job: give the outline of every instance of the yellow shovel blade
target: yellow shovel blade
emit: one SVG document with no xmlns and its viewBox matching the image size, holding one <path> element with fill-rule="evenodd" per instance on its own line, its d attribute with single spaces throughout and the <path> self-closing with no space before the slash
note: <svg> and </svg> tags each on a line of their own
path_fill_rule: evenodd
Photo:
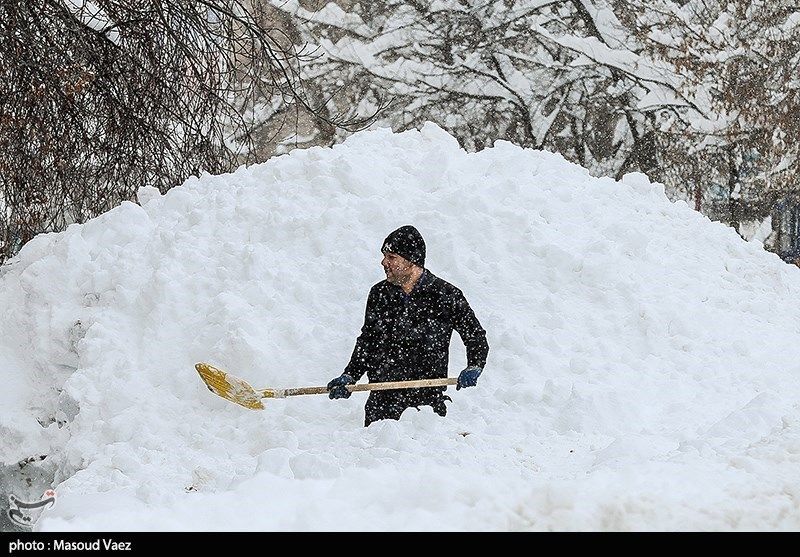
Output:
<svg viewBox="0 0 800 557">
<path fill-rule="evenodd" d="M 249 384 L 245 381 L 205 363 L 198 363 L 194 366 L 210 391 L 228 400 L 236 403 L 250 409 L 264 409 L 261 399 L 267 394 L 256 390 Z"/>
</svg>

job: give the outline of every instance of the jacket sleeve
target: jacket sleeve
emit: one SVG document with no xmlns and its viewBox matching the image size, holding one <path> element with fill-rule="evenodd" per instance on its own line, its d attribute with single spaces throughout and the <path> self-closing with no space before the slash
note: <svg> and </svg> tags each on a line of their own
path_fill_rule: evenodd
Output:
<svg viewBox="0 0 800 557">
<path fill-rule="evenodd" d="M 454 301 L 454 327 L 460 336 L 466 348 L 467 354 L 467 366 L 477 366 L 481 368 L 485 367 L 486 361 L 488 356 L 489 348 L 485 332 L 463 294 L 459 289 L 456 293 Z"/>
<path fill-rule="evenodd" d="M 380 294 L 377 287 L 373 287 L 368 297 L 365 315 L 364 323 L 349 362 L 344 371 L 357 381 L 367 372 L 375 370 L 379 365 L 383 356 L 383 332 L 379 316 Z"/>
</svg>

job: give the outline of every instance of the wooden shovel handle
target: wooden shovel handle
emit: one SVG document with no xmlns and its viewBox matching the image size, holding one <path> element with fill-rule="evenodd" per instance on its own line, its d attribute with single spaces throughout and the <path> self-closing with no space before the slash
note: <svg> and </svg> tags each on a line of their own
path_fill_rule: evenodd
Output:
<svg viewBox="0 0 800 557">
<path fill-rule="evenodd" d="M 347 385 L 347 389 L 352 392 L 362 391 L 419 388 L 454 385 L 458 384 L 456 378 L 438 378 L 436 379 L 430 379 L 390 382 L 366 383 L 361 384 Z M 302 395 L 325 394 L 329 393 L 327 387 L 302 387 L 294 388 L 284 389 L 282 393 L 284 397 Z M 276 398 L 282 398 L 279 394 Z"/>
</svg>

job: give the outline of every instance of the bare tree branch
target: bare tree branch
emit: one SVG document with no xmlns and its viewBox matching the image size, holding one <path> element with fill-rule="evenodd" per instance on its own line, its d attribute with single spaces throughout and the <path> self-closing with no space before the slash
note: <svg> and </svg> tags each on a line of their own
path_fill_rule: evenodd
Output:
<svg viewBox="0 0 800 557">
<path fill-rule="evenodd" d="M 331 114 L 329 107 L 314 102 L 301 77 L 301 66 L 312 58 L 297 49 L 288 36 L 247 3 L 237 0 L 158 1 L 153 0 L 0 0 L 0 261 L 14 254 L 21 246 L 39 232 L 63 229 L 68 223 L 84 221 L 133 196 L 140 186 L 154 186 L 164 191 L 201 172 L 219 173 L 252 159 L 255 129 L 264 122 L 253 117 L 255 105 L 290 105 L 325 125 L 354 130 L 367 126 L 373 115 Z M 287 110 L 275 108 L 274 115 Z"/>
</svg>

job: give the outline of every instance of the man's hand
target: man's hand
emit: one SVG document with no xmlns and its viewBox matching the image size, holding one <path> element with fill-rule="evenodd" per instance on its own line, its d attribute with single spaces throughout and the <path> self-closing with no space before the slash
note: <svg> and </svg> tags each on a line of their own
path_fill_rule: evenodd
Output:
<svg viewBox="0 0 800 557">
<path fill-rule="evenodd" d="M 462 388 L 471 387 L 476 386 L 478 378 L 482 372 L 482 368 L 475 366 L 470 366 L 461 371 L 458 378 L 456 389 L 458 390 Z"/>
<path fill-rule="evenodd" d="M 342 375 L 332 380 L 326 385 L 329 392 L 329 399 L 349 398 L 352 394 L 346 387 L 346 385 L 354 384 L 355 380 L 347 373 L 343 373 Z"/>
</svg>

